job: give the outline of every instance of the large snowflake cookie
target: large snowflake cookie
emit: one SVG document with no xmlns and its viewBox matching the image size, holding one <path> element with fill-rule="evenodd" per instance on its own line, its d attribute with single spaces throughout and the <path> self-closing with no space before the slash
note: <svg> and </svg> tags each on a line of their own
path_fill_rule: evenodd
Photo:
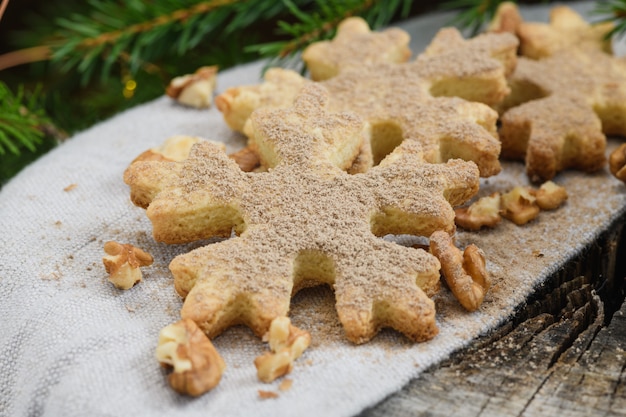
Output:
<svg viewBox="0 0 626 417">
<path fill-rule="evenodd" d="M 516 33 L 535 32 L 529 29 L 537 29 L 539 34 L 533 37 L 522 38 L 523 52 L 527 51 L 534 59 L 523 56 L 518 58 L 517 67 L 510 79 L 511 93 L 501 105 L 502 112 L 500 136 L 502 143 L 502 157 L 525 160 L 528 176 L 535 181 L 547 181 L 564 169 L 573 168 L 589 172 L 596 171 L 605 165 L 606 134 L 626 135 L 626 61 L 605 52 L 603 35 L 608 29 L 589 25 L 570 9 L 560 7 L 553 10 L 551 25 L 529 23 L 518 20 Z M 578 43 L 566 42 L 572 31 L 580 34 Z M 552 44 L 548 42 L 553 36 L 563 41 Z"/>
<path fill-rule="evenodd" d="M 392 327 L 416 342 L 430 339 L 437 334 L 434 302 L 428 297 L 438 290 L 440 262 L 426 251 L 399 245 L 377 237 L 391 233 L 406 233 L 427 236 L 438 230 L 454 233 L 454 206 L 464 203 L 478 191 L 479 173 L 475 163 L 455 159 L 441 164 L 426 163 L 418 141 L 404 141 L 381 164 L 362 174 L 351 175 L 344 171 L 358 152 L 367 133 L 367 125 L 357 115 L 328 111 L 330 100 L 323 86 L 311 83 L 296 99 L 292 108 L 258 110 L 251 117 L 253 145 L 269 168 L 267 172 L 245 173 L 214 144 L 202 142 L 194 146 L 188 158 L 182 162 L 140 161 L 131 165 L 124 176 L 132 195 L 141 196 L 139 204 L 146 205 L 156 240 L 168 242 L 182 242 L 217 236 L 229 236 L 234 229 L 239 236 L 202 247 L 177 257 L 170 264 L 177 290 L 185 299 L 181 316 L 195 321 L 211 338 L 234 324 L 247 324 L 259 337 L 267 332 L 273 319 L 287 315 L 292 294 L 304 286 L 329 284 L 335 291 L 337 313 L 349 340 L 359 344 L 369 340 L 383 327 Z"/>
<path fill-rule="evenodd" d="M 524 21 L 516 4 L 511 2 L 504 2 L 499 5 L 493 20 L 490 25 L 489 30 L 497 32 L 504 31 L 516 34 L 520 41 L 519 51 L 521 55 L 533 59 L 539 59 L 551 56 L 560 50 L 573 49 L 603 51 L 607 53 L 612 53 L 611 39 L 606 36 L 614 27 L 613 23 L 609 22 L 590 24 L 582 16 L 572 9 L 563 5 L 556 6 L 551 9 L 549 23 Z"/>
<path fill-rule="evenodd" d="M 372 32 L 365 20 L 359 17 L 350 17 L 341 22 L 338 27 L 336 35 L 333 40 L 316 42 L 308 46 L 302 53 L 302 58 L 311 74 L 311 78 L 317 81 L 332 78 L 342 71 L 352 67 L 357 67 L 366 64 L 389 63 L 398 63 L 405 62 L 410 58 L 411 52 L 408 46 L 410 37 L 408 33 L 398 28 L 390 28 L 380 32 Z"/>
<path fill-rule="evenodd" d="M 468 40 L 463 39 L 457 30 L 449 28 L 440 31 L 425 52 L 412 62 L 366 64 L 341 71 L 336 77 L 320 82 L 329 92 L 328 110 L 335 112 L 349 111 L 356 113 L 370 124 L 370 156 L 360 154 L 362 161 L 360 165 L 362 171 L 379 162 L 398 144 L 408 140 L 418 142 L 422 147 L 426 161 L 436 164 L 457 158 L 476 162 L 482 176 L 492 176 L 501 170 L 499 160 L 500 144 L 496 130 L 497 113 L 488 106 L 497 104 L 510 92 L 505 78 L 515 67 L 516 38 L 509 34 L 487 34 Z M 252 110 L 259 108 L 279 108 L 289 106 L 304 85 L 313 83 L 294 72 L 275 68 L 267 72 L 265 82 L 261 85 L 230 88 L 216 98 L 216 104 L 231 128 L 243 132 L 250 137 L 253 133 L 246 125 Z"/>
</svg>

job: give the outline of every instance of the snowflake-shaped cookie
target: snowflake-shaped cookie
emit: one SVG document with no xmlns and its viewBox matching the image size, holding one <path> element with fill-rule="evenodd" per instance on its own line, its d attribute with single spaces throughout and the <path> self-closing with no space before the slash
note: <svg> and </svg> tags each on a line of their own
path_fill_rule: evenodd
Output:
<svg viewBox="0 0 626 417">
<path fill-rule="evenodd" d="M 332 78 L 342 71 L 352 67 L 366 64 L 389 63 L 399 63 L 407 61 L 412 53 L 408 47 L 410 37 L 408 33 L 398 28 L 391 28 L 378 32 L 372 32 L 365 20 L 359 17 L 352 17 L 346 19 L 339 24 L 336 35 L 332 40 L 316 42 L 308 46 L 302 53 L 302 57 L 311 75 L 312 79 L 318 81 Z"/>
<path fill-rule="evenodd" d="M 567 168 L 574 168 L 590 172 L 602 168 L 605 163 L 606 134 L 626 135 L 626 61 L 598 51 L 573 49 L 560 51 L 549 57 L 537 61 L 521 57 L 518 61 L 518 66 L 511 80 L 512 93 L 504 105 L 512 108 L 503 114 L 500 135 L 502 143 L 502 156 L 515 159 L 525 159 L 528 176 L 535 181 L 550 179 L 560 171 Z"/>
<path fill-rule="evenodd" d="M 572 9 L 563 5 L 555 6 L 550 10 L 550 23 L 523 21 L 518 8 L 513 2 L 503 2 L 499 7 L 490 26 L 491 31 L 506 31 L 516 34 L 520 40 L 520 54 L 531 59 L 539 59 L 551 56 L 560 50 L 571 49 L 602 51 L 608 53 L 612 52 L 611 40 L 606 36 L 614 27 L 613 23 L 605 22 L 590 24 L 582 16 Z"/>
<path fill-rule="evenodd" d="M 505 77 L 514 68 L 517 40 L 510 34 L 487 34 L 465 41 L 456 29 L 444 29 L 439 32 L 428 49 L 413 62 L 401 64 L 371 64 L 349 69 L 332 78 L 321 83 L 330 93 L 328 109 L 335 112 L 348 111 L 356 113 L 372 125 L 370 140 L 374 162 L 378 162 L 403 140 L 418 141 L 422 146 L 427 162 L 438 163 L 454 158 L 475 161 L 482 176 L 492 176 L 501 170 L 499 161 L 500 145 L 496 130 L 497 112 L 478 101 L 492 105 L 499 102 L 510 92 Z M 251 135 L 245 124 L 253 109 L 264 107 L 287 107 L 303 86 L 311 82 L 288 70 L 273 69 L 267 76 L 265 83 L 259 86 L 231 88 L 216 98 L 216 103 L 231 127 Z M 478 102 L 471 102 L 457 97 L 462 97 Z"/>
<path fill-rule="evenodd" d="M 393 327 L 415 341 L 427 340 L 437 333 L 434 304 L 428 297 L 438 289 L 440 262 L 424 250 L 400 246 L 376 237 L 391 233 L 406 233 L 428 236 L 436 230 L 454 231 L 454 207 L 470 199 L 478 191 L 479 175 L 475 163 L 455 160 L 442 164 L 425 163 L 419 143 L 407 140 L 378 166 L 363 174 L 350 175 L 342 169 L 358 152 L 366 126 L 357 115 L 327 112 L 328 98 L 323 87 L 311 83 L 296 100 L 293 108 L 256 111 L 251 120 L 255 146 L 272 165 L 267 173 L 245 173 L 216 146 L 208 142 L 195 145 L 188 159 L 181 162 L 136 162 L 127 171 L 125 179 L 134 195 L 141 195 L 148 204 L 147 213 L 153 224 L 155 239 L 169 242 L 182 242 L 217 235 L 228 235 L 233 228 L 239 235 L 228 240 L 206 246 L 175 258 L 170 265 L 177 291 L 186 298 L 181 312 L 182 318 L 191 318 L 211 337 L 232 325 L 245 323 L 259 336 L 265 334 L 273 318 L 287 315 L 292 294 L 304 286 L 327 284 L 334 288 L 337 313 L 349 340 L 359 343 L 369 340 L 382 327 Z"/>
</svg>

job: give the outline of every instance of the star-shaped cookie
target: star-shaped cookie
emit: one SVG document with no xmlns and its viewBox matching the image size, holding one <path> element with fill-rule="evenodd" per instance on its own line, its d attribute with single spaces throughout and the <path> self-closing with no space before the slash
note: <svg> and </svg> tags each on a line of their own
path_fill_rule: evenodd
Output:
<svg viewBox="0 0 626 417">
<path fill-rule="evenodd" d="M 352 111 L 368 121 L 371 126 L 370 140 L 374 163 L 378 162 L 403 140 L 412 140 L 421 143 L 426 161 L 436 163 L 455 158 L 474 161 L 478 166 L 482 176 L 492 176 L 500 171 L 499 157 L 500 145 L 496 130 L 497 113 L 482 102 L 492 105 L 500 102 L 510 92 L 505 79 L 514 66 L 517 41 L 511 34 L 487 34 L 465 41 L 455 29 L 445 29 L 439 32 L 428 49 L 413 62 L 401 64 L 371 64 L 345 70 L 338 75 L 321 83 L 330 93 L 328 108 L 332 111 Z M 267 73 L 266 82 L 258 86 L 231 88 L 216 98 L 217 105 L 231 127 L 251 135 L 245 124 L 254 109 L 266 107 L 284 107 L 290 105 L 302 86 L 311 82 L 288 70 L 274 69 Z M 465 101 L 462 97 L 476 102 Z"/>
<path fill-rule="evenodd" d="M 551 25 L 542 25 L 546 32 L 566 39 L 572 31 L 579 31 L 580 38 L 576 44 L 564 43 L 554 43 L 540 54 L 530 53 L 534 59 L 524 56 L 518 58 L 517 66 L 509 81 L 512 91 L 500 106 L 502 126 L 499 133 L 502 144 L 502 157 L 525 160 L 527 173 L 533 181 L 547 181 L 561 171 L 570 168 L 591 172 L 602 168 L 605 163 L 606 134 L 626 135 L 626 61 L 603 51 L 599 27 L 589 25 L 568 8 L 558 7 L 553 10 Z M 547 40 L 538 35 L 535 40 L 538 45 Z M 535 27 L 530 23 L 522 22 L 519 27 Z"/>
<path fill-rule="evenodd" d="M 520 40 L 520 54 L 531 59 L 539 59 L 551 56 L 559 51 L 575 49 L 597 51 L 603 51 L 610 54 L 612 50 L 611 41 L 606 35 L 614 28 L 613 23 L 607 22 L 591 24 L 575 11 L 567 6 L 561 5 L 553 7 L 550 12 L 550 23 L 523 21 L 518 8 L 513 2 L 503 2 L 499 6 L 489 29 L 496 32 L 505 31 L 516 34 Z"/>
<path fill-rule="evenodd" d="M 153 224 L 155 239 L 169 242 L 183 242 L 236 231 L 239 236 L 200 248 L 175 258 L 170 265 L 177 291 L 186 298 L 181 314 L 183 318 L 191 318 L 211 337 L 232 325 L 245 324 L 261 337 L 273 319 L 288 314 L 291 295 L 304 286 L 327 284 L 335 290 L 337 313 L 349 340 L 359 344 L 371 339 L 381 327 L 392 327 L 416 342 L 430 339 L 437 333 L 434 304 L 429 298 L 439 287 L 439 261 L 424 250 L 404 247 L 376 237 L 390 233 L 406 233 L 428 236 L 435 230 L 454 232 L 454 206 L 462 204 L 478 192 L 479 174 L 475 163 L 455 160 L 436 165 L 425 162 L 420 145 L 415 141 L 404 141 L 380 165 L 363 174 L 350 175 L 343 170 L 358 151 L 367 125 L 356 115 L 328 111 L 330 102 L 324 87 L 311 83 L 296 99 L 292 108 L 256 110 L 251 119 L 253 145 L 270 168 L 267 173 L 245 173 L 216 146 L 206 141 L 195 145 L 188 159 L 181 162 L 148 161 L 135 163 L 126 171 L 125 180 L 134 192 L 148 198 L 147 214 Z"/>
<path fill-rule="evenodd" d="M 410 58 L 411 52 L 408 46 L 410 37 L 408 33 L 398 28 L 391 28 L 378 32 L 372 32 L 365 20 L 359 17 L 350 17 L 340 23 L 335 36 L 332 40 L 316 42 L 308 46 L 302 53 L 302 59 L 305 63 L 313 80 L 318 81 L 332 78 L 342 71 L 352 67 L 366 64 L 389 63 L 398 63 L 405 62 Z"/>
</svg>

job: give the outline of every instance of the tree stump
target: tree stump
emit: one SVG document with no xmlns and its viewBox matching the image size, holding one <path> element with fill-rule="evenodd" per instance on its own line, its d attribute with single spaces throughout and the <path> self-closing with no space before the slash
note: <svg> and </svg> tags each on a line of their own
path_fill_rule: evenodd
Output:
<svg viewBox="0 0 626 417">
<path fill-rule="evenodd" d="M 361 417 L 394 416 L 540 416 L 622 416 L 626 415 L 626 303 L 624 299 L 624 278 L 626 274 L 626 245 L 623 234 L 625 218 L 621 216 L 595 243 L 553 276 L 526 301 L 509 322 L 460 351 L 444 362 L 428 370 L 397 393 L 362 413 Z"/>
</svg>

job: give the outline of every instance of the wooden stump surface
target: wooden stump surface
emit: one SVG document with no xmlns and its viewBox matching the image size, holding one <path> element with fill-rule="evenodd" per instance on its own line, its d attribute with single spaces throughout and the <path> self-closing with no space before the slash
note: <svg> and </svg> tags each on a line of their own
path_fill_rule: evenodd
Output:
<svg viewBox="0 0 626 417">
<path fill-rule="evenodd" d="M 428 370 L 397 393 L 362 413 L 361 417 L 405 416 L 626 416 L 626 303 L 624 299 L 624 278 L 626 274 L 626 244 L 623 237 L 624 217 L 617 220 L 599 240 L 536 291 L 509 322 L 473 343 L 443 363 Z"/>
</svg>

